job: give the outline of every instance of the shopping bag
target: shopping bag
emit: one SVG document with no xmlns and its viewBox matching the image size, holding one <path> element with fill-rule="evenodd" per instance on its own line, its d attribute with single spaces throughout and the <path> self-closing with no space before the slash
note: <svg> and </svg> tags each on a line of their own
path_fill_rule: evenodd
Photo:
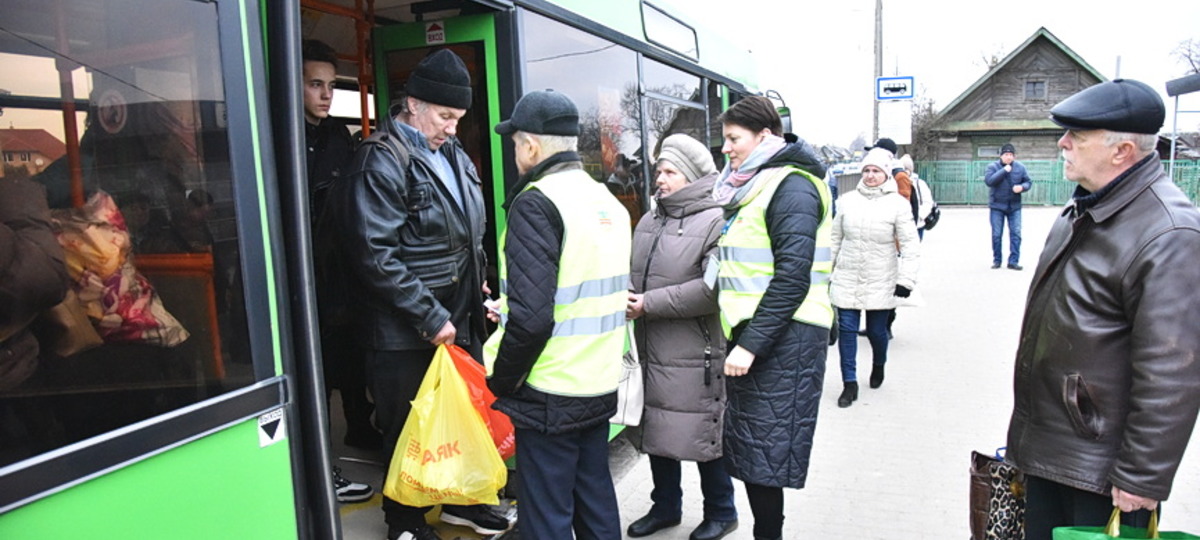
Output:
<svg viewBox="0 0 1200 540">
<path fill-rule="evenodd" d="M 627 324 L 627 350 L 622 359 L 622 369 L 618 389 L 617 411 L 610 419 L 610 423 L 628 426 L 639 426 L 644 406 L 644 379 L 634 336 L 632 324 Z"/>
<path fill-rule="evenodd" d="M 455 367 L 465 382 L 474 408 L 481 416 L 502 459 L 506 460 L 515 455 L 516 448 L 514 427 L 509 417 L 504 413 L 492 408 L 496 398 L 486 384 L 486 371 L 484 366 L 471 357 L 467 351 L 456 345 L 449 345 L 447 349 Z"/>
<path fill-rule="evenodd" d="M 1053 530 L 1053 540 L 1097 540 L 1124 539 L 1153 539 L 1176 540 L 1191 540 L 1200 539 L 1198 536 L 1182 532 L 1162 532 L 1158 530 L 1157 511 L 1152 511 L 1149 525 L 1146 529 L 1121 525 L 1120 520 L 1121 513 L 1119 508 L 1114 507 L 1108 523 L 1105 527 L 1058 527 Z"/>
<path fill-rule="evenodd" d="M 970 512 L 971 540 L 1023 540 L 1025 519 L 1024 475 L 1015 467 L 1003 461 L 1002 454 L 1004 448 L 999 448 L 994 457 L 973 451 L 971 455 L 970 479 Z"/>
<path fill-rule="evenodd" d="M 476 504 L 498 505 L 498 491 L 506 484 L 507 472 L 483 420 L 473 407 L 465 382 L 455 367 L 445 346 L 439 346 L 424 377 L 394 451 L 384 486 L 384 494 L 391 499 L 410 506 L 421 507 L 439 504 L 469 505 Z"/>
</svg>

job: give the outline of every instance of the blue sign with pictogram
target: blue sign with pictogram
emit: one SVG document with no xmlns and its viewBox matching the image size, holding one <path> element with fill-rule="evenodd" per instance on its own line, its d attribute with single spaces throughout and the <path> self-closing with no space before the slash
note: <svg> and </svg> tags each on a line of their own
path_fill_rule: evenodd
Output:
<svg viewBox="0 0 1200 540">
<path fill-rule="evenodd" d="M 901 100 L 914 98 L 914 86 L 913 77 L 910 76 L 906 77 L 880 77 L 876 78 L 876 100 L 882 101 L 889 100 Z"/>
</svg>

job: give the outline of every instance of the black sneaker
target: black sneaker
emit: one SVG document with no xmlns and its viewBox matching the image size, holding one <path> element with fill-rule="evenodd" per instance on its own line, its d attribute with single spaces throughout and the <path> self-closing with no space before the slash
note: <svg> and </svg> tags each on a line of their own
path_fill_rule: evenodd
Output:
<svg viewBox="0 0 1200 540">
<path fill-rule="evenodd" d="M 342 476 L 340 468 L 334 466 L 333 471 L 333 478 L 337 499 L 339 503 L 353 503 L 365 501 L 371 498 L 374 493 L 373 489 L 369 485 L 348 480 Z"/>
<path fill-rule="evenodd" d="M 431 527 L 426 525 L 417 529 L 400 531 L 395 533 L 389 532 L 386 540 L 442 540 L 441 536 Z"/>
<path fill-rule="evenodd" d="M 441 521 L 451 524 L 469 527 L 479 534 L 486 535 L 500 534 L 508 530 L 512 525 L 507 516 L 500 514 L 488 506 L 482 505 L 454 506 L 446 505 L 442 506 Z"/>
<path fill-rule="evenodd" d="M 1011 263 L 1007 265 L 1008 270 L 1009 269 L 1019 271 L 1023 270 L 1023 267 L 1020 265 L 1015 263 Z"/>
</svg>

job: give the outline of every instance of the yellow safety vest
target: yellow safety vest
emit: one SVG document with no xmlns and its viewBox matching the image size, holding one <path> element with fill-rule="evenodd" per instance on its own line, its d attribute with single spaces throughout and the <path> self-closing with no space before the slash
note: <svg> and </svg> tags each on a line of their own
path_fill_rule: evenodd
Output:
<svg viewBox="0 0 1200 540">
<path fill-rule="evenodd" d="M 738 324 L 752 318 L 774 274 L 774 258 L 766 221 L 766 210 L 780 184 L 789 174 L 799 174 L 811 181 L 820 194 L 822 217 L 817 233 L 808 293 L 793 315 L 793 320 L 828 328 L 833 323 L 833 309 L 829 296 L 829 277 L 832 269 L 831 250 L 831 195 L 825 182 L 809 173 L 794 167 L 782 167 L 761 172 L 755 186 L 742 202 L 742 206 L 731 219 L 718 243 L 721 260 L 718 273 L 719 291 L 719 303 L 723 328 L 728 338 Z"/>
<path fill-rule="evenodd" d="M 563 221 L 564 229 L 554 306 L 554 331 L 524 383 L 544 393 L 569 396 L 595 396 L 614 392 L 618 385 L 625 342 L 625 312 L 631 251 L 631 235 L 629 214 L 601 183 L 597 182 L 580 169 L 551 174 L 529 184 L 525 189 L 538 189 L 554 204 Z M 508 316 L 507 284 L 507 265 L 504 253 L 507 236 L 506 230 L 500 244 L 500 327 L 485 343 L 485 366 L 491 375 Z"/>
</svg>

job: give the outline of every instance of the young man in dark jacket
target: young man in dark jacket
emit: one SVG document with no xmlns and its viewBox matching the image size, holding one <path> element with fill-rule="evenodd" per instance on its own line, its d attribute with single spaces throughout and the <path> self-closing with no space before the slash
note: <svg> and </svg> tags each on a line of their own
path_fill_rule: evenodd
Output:
<svg viewBox="0 0 1200 540">
<path fill-rule="evenodd" d="M 448 49 L 439 49 L 420 61 L 407 82 L 395 118 L 384 117 L 377 132 L 358 147 L 347 178 L 333 187 L 330 209 L 335 213 L 348 269 L 358 343 L 366 349 L 367 367 L 378 423 L 383 429 L 386 455 L 391 456 L 422 380 L 439 344 L 457 344 L 479 359 L 485 329 L 484 236 L 486 218 L 480 181 L 475 168 L 455 136 L 458 124 L 471 103 L 472 90 L 469 72 L 461 59 Z M 435 539 L 439 536 L 424 522 L 427 509 L 406 506 L 385 497 L 383 504 L 390 539 Z M 484 506 L 442 506 L 442 521 L 471 527 L 480 534 L 497 534 L 510 528 L 509 520 Z"/>
<path fill-rule="evenodd" d="M 1000 159 L 990 164 L 985 172 L 985 183 L 990 189 L 989 201 L 993 256 L 992 269 L 1000 268 L 1002 258 L 1001 240 L 1003 235 L 1005 219 L 1009 228 L 1010 252 L 1007 267 L 1014 270 L 1024 269 L 1019 263 L 1021 238 L 1021 216 L 1022 194 L 1031 188 L 1031 181 L 1023 164 L 1015 160 L 1015 147 L 1011 144 L 1002 145 Z"/>
<path fill-rule="evenodd" d="M 1114 506 L 1126 512 L 1126 523 L 1146 527 L 1150 511 L 1168 496 L 1200 410 L 1200 364 L 1196 360 L 1200 339 L 1194 322 L 1200 319 L 1200 296 L 1194 294 L 1196 261 L 1200 259 L 1200 212 L 1165 173 L 1154 148 L 1166 111 L 1157 91 L 1137 81 L 1117 79 L 1088 88 L 1051 108 L 1051 120 L 1069 131 L 1057 142 L 1064 154 L 1066 178 L 1079 184 L 1072 201 L 1053 225 L 1031 284 L 1016 360 L 1013 412 L 1009 428 L 1006 459 L 1026 473 L 1026 539 L 1050 540 L 1054 526 L 1104 526 Z"/>
<path fill-rule="evenodd" d="M 624 345 L 631 234 L 627 211 L 607 189 L 585 172 L 576 148 L 580 130 L 577 109 L 567 96 L 548 90 L 525 95 L 516 105 L 510 119 L 495 126 L 496 133 L 512 137 L 520 180 L 507 197 L 508 225 L 502 245 L 501 283 L 506 283 L 495 311 L 500 328 L 488 341 L 484 355 L 490 376 L 488 385 L 499 399 L 494 406 L 512 417 L 518 446 L 516 475 L 521 505 L 521 537 L 533 540 L 560 540 L 574 538 L 613 540 L 621 538 L 618 509 L 607 458 L 608 419 L 616 412 L 616 395 Z"/>
<path fill-rule="evenodd" d="M 305 134 L 311 233 L 313 246 L 323 365 L 328 398 L 334 387 L 340 390 L 343 412 L 347 429 L 344 444 L 362 448 L 378 448 L 382 443 L 380 434 L 371 424 L 370 418 L 373 407 L 367 397 L 364 359 L 354 340 L 346 313 L 348 306 L 338 258 L 333 252 L 336 241 L 331 222 L 323 219 L 326 199 L 332 185 L 340 179 L 353 154 L 353 144 L 345 125 L 329 116 L 336 74 L 337 59 L 335 51 L 325 43 L 315 40 L 305 40 L 302 45 L 303 98 L 305 117 Z M 334 484 L 338 501 L 344 503 L 365 501 L 373 495 L 373 488 L 363 483 L 350 481 L 342 476 L 339 468 L 334 467 Z"/>
</svg>

